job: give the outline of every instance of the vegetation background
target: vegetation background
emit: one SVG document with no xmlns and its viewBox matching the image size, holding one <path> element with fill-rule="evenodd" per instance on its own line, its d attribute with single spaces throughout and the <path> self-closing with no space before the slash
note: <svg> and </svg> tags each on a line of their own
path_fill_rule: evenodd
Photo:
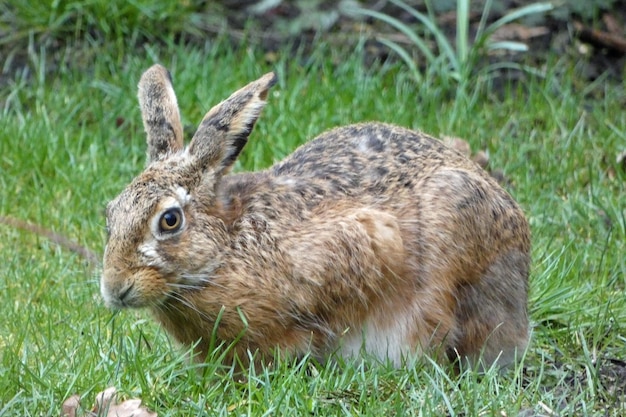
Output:
<svg viewBox="0 0 626 417">
<path fill-rule="evenodd" d="M 226 0 L 211 2 L 195 0 L 44 0 L 37 2 L 6 0 L 0 4 L 0 231 L 0 416 L 59 416 L 63 401 L 77 392 L 82 398 L 81 416 L 90 408 L 97 392 L 116 385 L 121 399 L 139 398 L 160 416 L 244 415 L 582 416 L 626 415 L 626 207 L 624 203 L 626 171 L 625 4 L 624 0 L 562 1 L 549 4 L 526 1 L 418 1 Z M 532 344 L 522 364 L 501 374 L 492 369 L 481 376 L 469 371 L 457 376 L 426 358 L 413 367 L 397 370 L 371 361 L 320 365 L 308 359 L 295 363 L 277 357 L 273 367 L 236 379 L 216 358 L 200 366 L 187 363 L 186 356 L 143 311 L 109 312 L 99 298 L 97 261 L 104 242 L 103 208 L 144 165 L 145 145 L 135 93 L 141 71 L 158 61 L 171 69 L 186 127 L 191 131 L 211 105 L 264 72 L 275 70 L 281 79 L 236 169 L 262 170 L 326 128 L 364 120 L 381 120 L 464 140 L 521 204 L 528 215 L 534 235 L 530 309 L 534 327 Z"/>
</svg>

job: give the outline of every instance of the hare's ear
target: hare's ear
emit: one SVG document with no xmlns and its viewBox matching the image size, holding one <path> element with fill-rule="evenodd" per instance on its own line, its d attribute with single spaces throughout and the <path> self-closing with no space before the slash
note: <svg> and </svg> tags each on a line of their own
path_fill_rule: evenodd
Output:
<svg viewBox="0 0 626 417">
<path fill-rule="evenodd" d="M 171 153 L 177 152 L 183 148 L 183 130 L 176 98 L 172 85 L 170 73 L 163 66 L 156 64 L 146 70 L 139 81 L 138 90 L 138 95 L 144 127 L 147 134 L 148 158 L 149 162 L 159 159 Z"/>
<path fill-rule="evenodd" d="M 276 77 L 274 73 L 269 73 L 234 93 L 227 99 L 212 108 L 204 117 L 190 144 L 189 152 L 201 166 L 201 170 L 214 169 L 217 176 L 225 175 L 232 166 L 245 145 L 257 119 L 266 102 L 268 91 L 276 82 Z"/>
</svg>

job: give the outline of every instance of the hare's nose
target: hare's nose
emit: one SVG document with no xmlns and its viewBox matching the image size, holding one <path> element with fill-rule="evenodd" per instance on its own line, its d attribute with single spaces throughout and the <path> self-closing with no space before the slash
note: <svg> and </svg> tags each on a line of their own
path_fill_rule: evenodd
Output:
<svg viewBox="0 0 626 417">
<path fill-rule="evenodd" d="M 121 279 L 105 271 L 101 277 L 100 290 L 106 306 L 110 308 L 125 308 L 133 306 L 134 294 L 133 296 L 135 284 L 134 281 Z"/>
<path fill-rule="evenodd" d="M 122 307 L 130 307 L 132 302 L 133 297 L 132 294 L 133 294 L 134 282 L 125 285 L 119 288 L 116 295 L 116 300 L 120 303 Z"/>
</svg>

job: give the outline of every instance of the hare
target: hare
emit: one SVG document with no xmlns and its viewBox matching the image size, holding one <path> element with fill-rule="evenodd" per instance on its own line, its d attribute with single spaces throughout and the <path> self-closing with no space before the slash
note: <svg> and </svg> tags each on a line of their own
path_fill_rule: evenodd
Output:
<svg viewBox="0 0 626 417">
<path fill-rule="evenodd" d="M 106 208 L 107 236 L 100 290 L 106 305 L 113 308 L 150 308 L 158 322 L 182 345 L 195 345 L 201 361 L 207 357 L 215 343 L 229 348 L 226 358 L 245 360 L 253 355 L 259 362 L 276 352 L 293 357 L 307 354 L 324 361 L 335 354 L 347 358 L 364 354 L 402 367 L 406 359 L 429 353 L 444 362 L 465 358 L 472 363 L 506 365 L 522 354 L 529 340 L 527 305 L 530 241 L 529 225 L 517 203 L 489 175 L 469 159 L 426 134 L 382 123 L 365 123 L 336 128 L 318 136 L 269 169 L 260 172 L 229 174 L 264 106 L 277 77 L 272 72 L 240 89 L 208 112 L 187 147 L 169 71 L 156 64 L 143 73 L 137 90 L 148 145 L 147 166 Z"/>
</svg>

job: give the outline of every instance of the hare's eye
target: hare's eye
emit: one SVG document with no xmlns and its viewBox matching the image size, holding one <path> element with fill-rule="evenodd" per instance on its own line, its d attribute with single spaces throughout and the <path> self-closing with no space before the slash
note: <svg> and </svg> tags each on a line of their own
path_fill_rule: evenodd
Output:
<svg viewBox="0 0 626 417">
<path fill-rule="evenodd" d="M 172 232 L 176 231 L 181 227 L 182 223 L 182 213 L 179 208 L 173 208 L 164 212 L 161 216 L 159 223 L 160 228 L 162 232 Z"/>
</svg>

